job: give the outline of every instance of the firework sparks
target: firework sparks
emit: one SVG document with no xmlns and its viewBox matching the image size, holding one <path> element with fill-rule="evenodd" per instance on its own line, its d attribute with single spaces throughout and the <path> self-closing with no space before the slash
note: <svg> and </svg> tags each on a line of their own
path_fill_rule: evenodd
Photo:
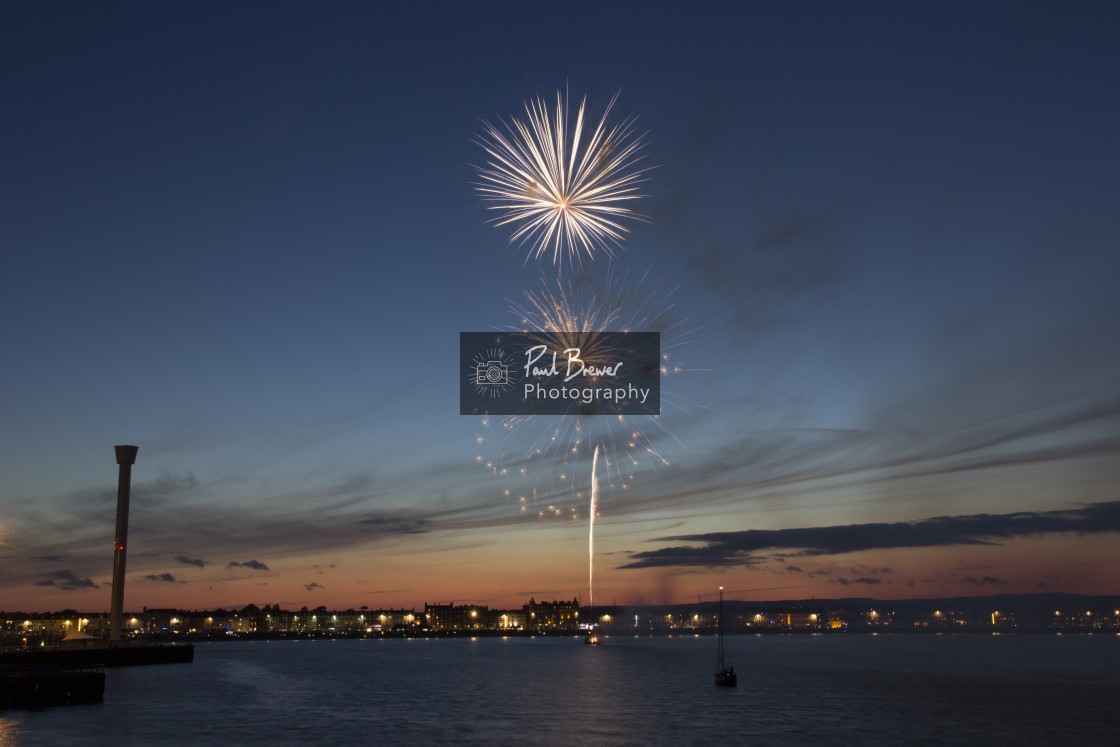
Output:
<svg viewBox="0 0 1120 747">
<path fill-rule="evenodd" d="M 587 482 L 575 477 L 586 474 L 597 448 L 601 459 L 617 459 L 611 466 L 615 474 L 599 489 L 629 491 L 639 472 L 669 464 L 654 443 L 662 437 L 676 440 L 659 416 L 586 416 L 575 413 L 561 416 L 523 415 L 482 419 L 483 428 L 500 428 L 501 435 L 483 440 L 498 447 L 496 454 L 476 457 L 501 481 L 503 492 L 515 500 L 521 513 L 543 519 L 579 519 L 588 505 Z M 602 283 L 586 272 L 567 280 L 546 279 L 538 289 L 524 292 L 520 301 L 510 301 L 511 330 L 540 334 L 553 345 L 586 348 L 579 336 L 606 331 L 657 331 L 662 334 L 662 381 L 687 371 L 674 360 L 696 329 L 688 329 L 686 320 L 672 320 L 675 289 L 650 280 L 651 269 L 632 282 L 629 275 L 618 276 L 609 271 Z M 697 405 L 686 398 L 669 392 L 662 384 L 662 407 L 689 412 Z M 606 361 L 611 351 L 601 351 Z"/>
<path fill-rule="evenodd" d="M 540 334 L 542 341 L 559 348 L 579 348 L 584 361 L 605 364 L 613 359 L 614 351 L 603 347 L 600 333 L 608 331 L 656 331 L 662 334 L 662 377 L 680 373 L 684 370 L 670 360 L 676 349 L 688 343 L 682 322 L 672 323 L 669 318 L 675 287 L 663 293 L 659 283 L 649 283 L 647 271 L 636 284 L 609 274 L 605 286 L 597 292 L 586 279 L 565 283 L 558 280 L 553 284 L 546 282 L 542 291 L 525 291 L 523 303 L 511 303 L 510 310 L 518 319 L 511 327 L 518 331 Z M 547 424 L 522 457 L 574 455 L 583 446 L 601 446 L 608 453 L 624 451 L 633 467 L 639 466 L 638 453 L 644 454 L 653 466 L 667 463 L 653 447 L 651 439 L 642 432 L 641 424 L 648 423 L 667 433 L 654 416 L 594 416 L 566 415 L 557 419 L 530 415 L 509 417 L 501 423 L 511 432 L 532 430 L 524 427 L 534 422 Z M 662 389 L 662 405 L 686 409 L 687 399 L 672 396 Z"/>
<path fill-rule="evenodd" d="M 530 249 L 526 260 L 550 254 L 555 266 L 565 257 L 574 265 L 600 251 L 613 257 L 613 247 L 619 247 L 626 231 L 622 219 L 644 219 L 625 205 L 642 196 L 635 192 L 650 167 L 640 168 L 642 142 L 634 130 L 634 118 L 609 127 L 607 121 L 618 95 L 614 95 L 590 137 L 586 137 L 586 97 L 581 101 L 573 128 L 569 126 L 570 110 L 559 90 L 554 111 L 541 98 L 525 103 L 526 121 L 515 119 L 497 126 L 483 121 L 483 131 L 476 140 L 489 156 L 485 167 L 479 167 L 480 182 L 474 186 L 501 214 L 492 221 L 498 226 L 516 226 L 509 241 Z"/>
</svg>

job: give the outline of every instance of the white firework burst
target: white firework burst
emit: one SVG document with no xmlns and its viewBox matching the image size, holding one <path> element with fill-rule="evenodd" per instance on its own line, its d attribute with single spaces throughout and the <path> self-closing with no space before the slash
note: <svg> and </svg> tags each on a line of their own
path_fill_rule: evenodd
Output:
<svg viewBox="0 0 1120 747">
<path fill-rule="evenodd" d="M 569 126 L 570 113 L 564 96 L 558 90 L 555 109 L 550 110 L 542 98 L 525 103 L 526 120 L 513 119 L 498 126 L 483 121 L 483 131 L 476 140 L 489 156 L 485 167 L 478 167 L 481 181 L 476 188 L 500 215 L 491 222 L 499 226 L 515 226 L 509 242 L 528 247 L 526 260 L 551 254 L 553 265 L 559 265 L 564 257 L 574 266 L 594 257 L 597 251 L 612 257 L 627 231 L 623 219 L 645 219 L 625 206 L 642 196 L 636 190 L 651 167 L 639 168 L 643 143 L 635 131 L 633 117 L 610 127 L 607 120 L 619 94 L 614 95 L 590 137 L 586 132 L 586 97 L 581 101 L 573 126 Z"/>
</svg>

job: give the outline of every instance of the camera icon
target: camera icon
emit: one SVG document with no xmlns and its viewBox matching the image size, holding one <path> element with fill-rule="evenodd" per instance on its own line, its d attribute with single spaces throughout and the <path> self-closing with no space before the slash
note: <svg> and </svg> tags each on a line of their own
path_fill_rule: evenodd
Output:
<svg viewBox="0 0 1120 747">
<path fill-rule="evenodd" d="M 476 367 L 476 384 L 481 385 L 500 385 L 504 386 L 509 384 L 509 377 L 508 366 L 500 361 L 489 361 L 485 363 L 478 363 Z"/>
</svg>

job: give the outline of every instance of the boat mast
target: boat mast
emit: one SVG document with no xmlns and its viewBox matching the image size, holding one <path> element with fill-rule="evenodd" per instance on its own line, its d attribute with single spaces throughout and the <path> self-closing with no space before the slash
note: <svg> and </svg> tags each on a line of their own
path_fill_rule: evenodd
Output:
<svg viewBox="0 0 1120 747">
<path fill-rule="evenodd" d="M 724 623 L 723 600 L 723 588 L 721 585 L 719 600 L 719 624 L 718 647 L 718 663 L 721 672 L 725 668 L 724 661 L 724 646 L 723 637 Z"/>
</svg>

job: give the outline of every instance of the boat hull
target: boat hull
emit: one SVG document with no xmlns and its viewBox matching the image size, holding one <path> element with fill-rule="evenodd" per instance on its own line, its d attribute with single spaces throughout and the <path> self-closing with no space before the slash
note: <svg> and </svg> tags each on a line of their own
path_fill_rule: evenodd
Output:
<svg viewBox="0 0 1120 747">
<path fill-rule="evenodd" d="M 714 681 L 717 686 L 733 687 L 737 685 L 737 676 L 733 671 L 723 670 L 714 674 Z"/>
</svg>

